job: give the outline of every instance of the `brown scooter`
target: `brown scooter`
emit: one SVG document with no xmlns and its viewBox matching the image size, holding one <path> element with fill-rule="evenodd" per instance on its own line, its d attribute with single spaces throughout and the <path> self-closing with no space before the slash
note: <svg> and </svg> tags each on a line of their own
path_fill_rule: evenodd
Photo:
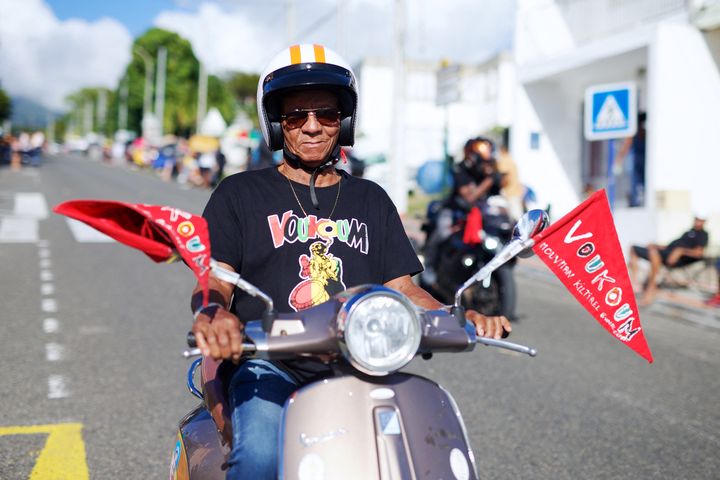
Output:
<svg viewBox="0 0 720 480">
<path fill-rule="evenodd" d="M 463 291 L 476 282 L 484 280 L 498 267 L 517 255 L 531 253 L 532 237 L 548 225 L 547 215 L 541 210 L 532 210 L 524 215 L 514 229 L 512 241 L 457 291 L 454 305 L 442 310 L 423 310 L 413 305 L 404 295 L 383 286 L 367 285 L 352 288 L 338 294 L 325 303 L 297 313 L 274 315 L 272 299 L 233 273 L 212 264 L 212 273 L 266 302 L 266 314 L 262 320 L 247 322 L 245 329 L 244 357 L 276 360 L 315 356 L 328 361 L 335 371 L 334 377 L 304 386 L 291 395 L 284 407 L 279 438 L 279 477 L 285 479 L 411 479 L 420 478 L 468 480 L 478 478 L 477 468 L 460 412 L 452 396 L 438 384 L 419 376 L 398 372 L 417 355 L 429 360 L 434 352 L 463 352 L 473 350 L 477 342 L 535 356 L 535 349 L 501 340 L 477 337 L 474 326 L 466 320 L 460 301 Z M 207 357 L 194 360 L 188 372 L 188 387 L 202 402 L 181 421 L 169 478 L 180 479 L 224 479 L 232 441 L 230 414 L 226 393 L 231 372 L 226 365 Z M 198 367 L 201 371 L 201 390 L 194 385 L 194 374 Z M 186 357 L 200 355 L 199 349 L 184 352 Z"/>
</svg>

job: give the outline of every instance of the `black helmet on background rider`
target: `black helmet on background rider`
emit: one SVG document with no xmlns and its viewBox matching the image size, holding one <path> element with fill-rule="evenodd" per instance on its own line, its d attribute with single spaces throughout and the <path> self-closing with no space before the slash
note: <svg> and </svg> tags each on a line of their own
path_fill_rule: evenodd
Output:
<svg viewBox="0 0 720 480">
<path fill-rule="evenodd" d="M 465 160 L 469 160 L 474 164 L 478 164 L 483 161 L 491 161 L 494 157 L 495 146 L 493 141 L 486 137 L 478 136 L 470 139 L 466 142 L 464 149 L 464 154 Z"/>
<path fill-rule="evenodd" d="M 302 89 L 316 89 L 331 90 L 337 94 L 341 116 L 341 122 L 338 143 L 321 169 L 333 164 L 338 161 L 341 146 L 352 146 L 354 142 L 355 127 L 357 115 L 358 93 L 356 78 L 348 63 L 335 52 L 320 45 L 304 44 L 287 47 L 273 59 L 260 77 L 257 92 L 257 104 L 260 126 L 266 143 L 271 150 L 283 149 L 287 160 L 291 162 L 300 162 L 297 158 L 285 149 L 281 120 L 282 99 L 285 94 Z M 301 163 L 292 166 L 304 167 Z"/>
</svg>

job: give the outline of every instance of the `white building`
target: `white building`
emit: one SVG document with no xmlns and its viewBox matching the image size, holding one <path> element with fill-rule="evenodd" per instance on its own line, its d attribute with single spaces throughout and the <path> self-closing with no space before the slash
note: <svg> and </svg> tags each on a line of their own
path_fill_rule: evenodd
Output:
<svg viewBox="0 0 720 480">
<path fill-rule="evenodd" d="M 720 244 L 720 24 L 716 0 L 518 0 L 514 49 L 518 80 L 510 146 L 524 183 L 533 187 L 544 201 L 551 202 L 555 219 L 582 201 L 585 186 L 604 187 L 607 181 L 607 142 L 586 142 L 583 137 L 583 101 L 585 89 L 591 85 L 629 81 L 636 82 L 638 90 L 638 110 L 647 114 L 644 202 L 638 207 L 630 207 L 626 197 L 630 173 L 627 168 L 617 177 L 618 187 L 614 214 L 621 242 L 626 247 L 631 243 L 666 242 L 691 226 L 693 210 L 709 212 L 710 243 Z"/>
<path fill-rule="evenodd" d="M 514 104 L 513 100 L 515 80 L 512 56 L 508 53 L 502 53 L 480 65 L 459 66 L 457 88 L 457 100 L 445 107 L 436 105 L 438 63 L 406 62 L 403 122 L 402 147 L 409 176 L 413 176 L 417 168 L 429 160 L 441 160 L 444 156 L 444 129 L 447 118 L 448 151 L 452 155 L 457 155 L 467 139 L 497 127 L 507 127 L 511 124 Z M 391 151 L 394 96 L 394 78 L 392 62 L 387 60 L 367 58 L 354 68 L 360 89 L 359 117 L 356 140 L 356 152 L 362 158 L 376 161 L 389 156 Z M 386 187 L 390 165 L 379 168 L 382 174 L 371 178 Z"/>
</svg>

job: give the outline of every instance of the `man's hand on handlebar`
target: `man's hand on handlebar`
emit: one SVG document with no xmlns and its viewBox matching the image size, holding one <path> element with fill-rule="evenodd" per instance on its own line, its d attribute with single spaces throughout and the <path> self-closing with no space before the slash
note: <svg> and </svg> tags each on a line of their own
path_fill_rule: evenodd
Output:
<svg viewBox="0 0 720 480">
<path fill-rule="evenodd" d="M 499 339 L 507 337 L 512 330 L 512 327 L 509 320 L 503 316 L 486 316 L 474 310 L 468 310 L 466 313 L 466 319 L 473 323 L 476 327 L 477 335 L 490 338 Z"/>
<path fill-rule="evenodd" d="M 242 352 L 242 335 L 243 325 L 235 315 L 220 307 L 213 306 L 205 309 L 198 315 L 192 327 L 198 347 L 204 356 L 211 356 L 214 360 L 230 359 L 235 363 L 239 362 Z"/>
</svg>

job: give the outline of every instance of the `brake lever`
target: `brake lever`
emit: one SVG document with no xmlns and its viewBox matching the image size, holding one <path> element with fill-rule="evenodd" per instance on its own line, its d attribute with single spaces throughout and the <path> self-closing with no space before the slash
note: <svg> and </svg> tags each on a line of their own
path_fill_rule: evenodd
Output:
<svg viewBox="0 0 720 480">
<path fill-rule="evenodd" d="M 534 357 L 537 355 L 537 350 L 534 348 L 506 341 L 483 337 L 477 337 L 476 340 L 477 343 L 481 343 L 488 346 L 492 346 L 509 350 L 529 355 L 529 356 Z"/>
</svg>

